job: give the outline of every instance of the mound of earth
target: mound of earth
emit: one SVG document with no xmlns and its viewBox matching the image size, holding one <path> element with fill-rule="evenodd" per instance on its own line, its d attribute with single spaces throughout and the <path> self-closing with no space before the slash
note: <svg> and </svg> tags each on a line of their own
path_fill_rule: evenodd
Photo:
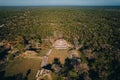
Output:
<svg viewBox="0 0 120 80">
<path fill-rule="evenodd" d="M 41 58 L 42 60 L 42 57 L 36 55 L 39 54 L 34 51 L 26 51 L 20 55 L 21 57 L 26 58 Z"/>
</svg>

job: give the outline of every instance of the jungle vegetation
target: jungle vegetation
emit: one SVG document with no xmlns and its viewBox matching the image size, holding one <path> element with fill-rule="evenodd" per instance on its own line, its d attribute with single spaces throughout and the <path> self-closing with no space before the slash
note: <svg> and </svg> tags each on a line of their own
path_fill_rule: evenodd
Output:
<svg viewBox="0 0 120 80">
<path fill-rule="evenodd" d="M 29 39 L 33 38 L 37 41 L 44 45 L 51 45 L 45 42 L 42 42 L 42 39 L 46 39 L 53 38 L 54 34 L 54 32 L 60 32 L 64 35 L 63 37 L 69 42 L 74 45 L 74 41 L 76 37 L 77 39 L 82 46 L 79 50 L 82 53 L 83 61 L 88 64 L 88 65 L 90 69 L 88 73 L 82 74 L 77 75 L 76 72 L 72 71 L 68 73 L 66 73 L 70 80 L 77 80 L 82 79 L 80 80 L 84 80 L 86 79 L 82 76 L 90 75 L 88 76 L 93 80 L 120 80 L 120 9 L 116 9 L 92 8 L 71 7 L 49 7 L 51 8 L 45 7 L 20 7 L 2 8 L 1 6 L 0 11 L 0 25 L 4 24 L 4 26 L 0 28 L 0 41 L 5 40 L 6 40 L 12 44 L 12 46 L 16 47 L 22 51 L 24 49 L 25 45 L 25 40 L 29 40 Z M 90 50 L 92 55 L 93 54 L 97 57 L 93 60 L 89 59 L 83 55 L 88 54 L 83 51 L 85 50 Z M 57 80 L 62 80 L 62 78 L 60 79 L 59 75 Z M 69 77 L 70 75 L 72 78 Z"/>
</svg>

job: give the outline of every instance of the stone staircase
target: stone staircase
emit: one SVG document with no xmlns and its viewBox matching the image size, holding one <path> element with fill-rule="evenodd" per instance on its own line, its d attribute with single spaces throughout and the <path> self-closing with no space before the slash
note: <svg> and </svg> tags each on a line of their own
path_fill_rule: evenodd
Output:
<svg viewBox="0 0 120 80">
<path fill-rule="evenodd" d="M 54 48 L 57 49 L 68 49 L 69 45 L 66 40 L 62 39 L 58 39 L 58 41 L 57 39 L 53 45 Z"/>
</svg>

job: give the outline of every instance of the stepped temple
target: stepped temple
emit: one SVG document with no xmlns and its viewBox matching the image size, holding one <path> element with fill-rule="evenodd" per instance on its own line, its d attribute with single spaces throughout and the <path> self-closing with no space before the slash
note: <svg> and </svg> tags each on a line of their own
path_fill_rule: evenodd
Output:
<svg viewBox="0 0 120 80">
<path fill-rule="evenodd" d="M 58 39 L 58 41 L 57 39 L 53 45 L 54 48 L 57 49 L 66 49 L 70 46 L 69 45 L 66 40 L 62 39 Z"/>
</svg>

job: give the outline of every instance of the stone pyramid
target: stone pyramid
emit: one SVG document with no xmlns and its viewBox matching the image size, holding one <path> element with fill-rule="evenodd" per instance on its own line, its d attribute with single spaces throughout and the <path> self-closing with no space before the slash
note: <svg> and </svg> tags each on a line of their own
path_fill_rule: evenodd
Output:
<svg viewBox="0 0 120 80">
<path fill-rule="evenodd" d="M 69 45 L 66 40 L 62 39 L 58 39 L 58 41 L 57 39 L 53 45 L 54 48 L 57 49 L 66 49 L 70 46 Z"/>
</svg>

